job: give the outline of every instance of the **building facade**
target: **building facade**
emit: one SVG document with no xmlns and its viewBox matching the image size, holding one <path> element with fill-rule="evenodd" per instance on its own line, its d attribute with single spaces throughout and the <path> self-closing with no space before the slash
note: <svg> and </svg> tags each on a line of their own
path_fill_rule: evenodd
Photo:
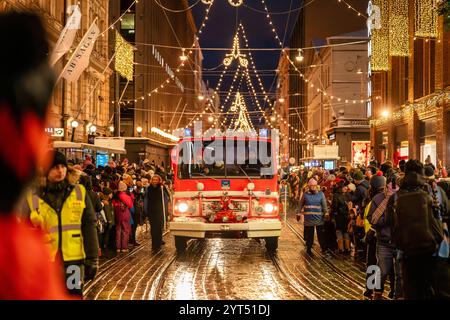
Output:
<svg viewBox="0 0 450 320">
<path fill-rule="evenodd" d="M 354 10 L 349 10 L 343 2 L 324 0 L 316 0 L 305 5 L 300 11 L 297 22 L 293 29 L 289 44 L 291 48 L 308 48 L 303 51 L 304 59 L 297 64 L 298 69 L 304 74 L 309 68 L 316 55 L 314 47 L 317 44 L 316 39 L 325 39 L 329 37 L 351 32 L 355 30 L 360 30 L 366 27 L 366 19 L 363 14 L 358 14 L 358 12 L 363 13 L 367 11 L 367 1 L 347 0 L 346 2 L 351 5 Z M 307 123 L 307 97 L 308 89 L 304 81 L 291 65 L 289 73 L 290 77 L 289 84 L 290 90 L 289 112 L 290 111 L 289 121 L 292 127 L 296 129 L 300 133 L 299 137 L 306 138 L 306 134 L 308 130 Z M 308 144 L 305 139 L 300 142 L 294 141 L 289 141 L 289 149 L 291 156 L 298 160 L 308 156 Z M 296 58 L 298 54 L 296 50 L 290 50 L 290 59 L 296 63 Z"/>
<path fill-rule="evenodd" d="M 361 145 L 367 146 L 370 141 L 370 135 L 367 111 L 367 77 L 368 59 L 367 30 L 359 31 L 339 36 L 328 37 L 325 44 L 330 46 L 317 50 L 310 66 L 306 72 L 306 77 L 308 85 L 307 96 L 307 132 L 306 136 L 308 157 L 314 157 L 314 145 L 334 144 L 338 146 L 338 157 L 341 163 L 364 164 L 368 163 L 367 159 L 361 159 Z M 367 156 L 370 150 L 365 150 Z"/>
<path fill-rule="evenodd" d="M 109 76 L 112 72 L 108 67 L 108 31 L 103 37 L 99 37 L 96 42 L 90 60 L 90 64 L 77 81 L 69 84 L 63 79 L 56 84 L 49 110 L 49 128 L 64 128 L 64 137 L 58 138 L 64 140 L 73 140 L 79 142 L 87 142 L 90 127 L 94 125 L 97 129 L 96 134 L 101 135 L 106 135 L 108 131 L 108 124 L 110 115 L 109 108 Z M 0 11 L 13 10 L 27 10 L 35 12 L 41 15 L 48 31 L 50 46 L 51 50 L 56 43 L 68 17 L 65 13 L 68 7 L 78 3 L 82 14 L 81 25 L 72 47 L 73 51 L 94 20 L 98 17 L 97 24 L 101 32 L 108 28 L 108 0 L 92 0 L 82 1 L 68 0 L 64 1 L 26 0 L 5 0 L 0 3 Z M 70 51 L 64 57 L 59 60 L 55 66 L 55 74 L 59 75 L 70 57 Z M 76 118 L 79 126 L 76 130 L 72 130 L 71 122 Z"/>
<path fill-rule="evenodd" d="M 152 127 L 171 133 L 173 129 L 183 128 L 188 125 L 203 105 L 197 98 L 202 88 L 202 57 L 196 37 L 197 29 L 191 11 L 187 10 L 188 6 L 187 0 L 180 1 L 176 0 L 165 1 L 163 6 L 181 12 L 174 12 L 166 11 L 154 1 L 140 1 L 132 6 L 133 1 L 127 0 L 111 0 L 110 5 L 110 21 L 115 21 L 123 14 L 122 22 L 117 29 L 125 39 L 135 47 L 134 65 L 134 79 L 129 81 L 117 75 L 111 85 L 111 93 L 114 97 L 111 102 L 111 108 L 115 116 L 115 135 L 125 137 L 147 137 L 148 144 L 140 146 L 139 154 L 159 163 L 164 160 L 168 164 L 168 150 L 170 141 L 151 131 Z M 114 38 L 110 39 L 110 47 L 114 48 Z M 186 56 L 185 61 L 181 61 L 180 56 Z M 110 50 L 110 56 L 114 55 L 114 49 Z M 138 132 L 137 127 L 142 128 L 142 132 Z M 195 48 L 190 49 L 195 42 Z"/>
<path fill-rule="evenodd" d="M 444 166 L 450 166 L 450 131 L 448 126 L 450 118 L 450 33 L 445 31 L 443 25 L 443 17 L 435 16 L 436 30 L 436 36 L 426 36 L 420 35 L 417 21 L 421 13 L 414 10 L 414 0 L 405 0 L 409 6 L 407 13 L 407 29 L 405 33 L 407 44 L 408 53 L 402 56 L 389 55 L 388 60 L 387 70 L 375 70 L 377 65 L 372 66 L 372 109 L 371 132 L 372 153 L 374 158 L 380 162 L 391 160 L 396 163 L 402 159 L 417 159 L 424 161 L 429 155 L 434 165 L 441 161 Z M 370 55 L 375 56 L 382 51 L 375 46 Z M 381 28 L 388 28 L 388 24 L 383 22 Z M 374 0 L 373 4 L 383 5 Z"/>
</svg>

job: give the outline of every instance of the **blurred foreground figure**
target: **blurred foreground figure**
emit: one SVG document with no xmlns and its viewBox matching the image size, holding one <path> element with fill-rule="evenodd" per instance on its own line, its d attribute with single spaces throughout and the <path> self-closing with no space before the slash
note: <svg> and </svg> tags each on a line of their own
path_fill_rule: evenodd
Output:
<svg viewBox="0 0 450 320">
<path fill-rule="evenodd" d="M 45 133 L 45 118 L 54 83 L 54 75 L 47 62 L 48 46 L 45 36 L 46 33 L 39 18 L 30 13 L 0 13 L 0 42 L 4 44 L 0 54 L 0 175 L 9 185 L 0 192 L 0 299 L 68 299 L 60 268 L 50 262 L 50 256 L 44 241 L 44 237 L 39 231 L 24 223 L 19 222 L 13 211 L 25 188 L 35 176 L 37 168 L 47 168 L 53 159 L 48 159 L 47 146 L 48 140 Z"/>
</svg>

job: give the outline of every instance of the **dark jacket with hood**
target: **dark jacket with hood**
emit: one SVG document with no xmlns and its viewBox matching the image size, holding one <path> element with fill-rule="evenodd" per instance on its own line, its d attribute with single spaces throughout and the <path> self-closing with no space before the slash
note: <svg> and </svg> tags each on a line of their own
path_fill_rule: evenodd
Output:
<svg viewBox="0 0 450 320">
<path fill-rule="evenodd" d="M 365 205 L 365 201 L 368 197 L 369 183 L 367 180 L 364 180 L 356 186 L 356 189 L 354 193 L 351 197 L 351 200 L 354 205 L 359 207 L 359 209 L 358 213 L 362 213 Z"/>
<path fill-rule="evenodd" d="M 411 173 L 406 174 L 404 178 L 400 187 L 399 191 L 390 198 L 387 205 L 386 214 L 386 224 L 389 225 L 392 231 L 391 234 L 392 240 L 395 244 L 395 234 L 393 233 L 393 229 L 395 225 L 394 212 L 395 208 L 395 204 L 398 198 L 403 194 L 410 192 L 423 192 L 424 196 L 427 200 L 428 212 L 419 212 L 419 214 L 430 214 L 429 221 L 434 221 L 433 210 L 432 208 L 433 200 L 428 193 L 427 186 L 422 176 L 414 172 L 409 172 Z M 436 231 L 439 226 L 433 229 L 433 235 L 435 239 L 436 244 L 439 244 L 442 240 L 442 234 L 440 234 L 440 231 Z M 402 220 L 404 221 L 399 222 L 402 228 L 414 230 L 417 226 L 413 225 L 409 226 L 408 223 L 411 222 L 407 219 Z M 409 212 L 412 214 L 417 214 L 417 208 L 411 208 Z M 412 238 L 409 242 L 415 242 L 418 240 Z M 433 228 L 433 222 L 430 223 L 430 228 Z"/>
</svg>

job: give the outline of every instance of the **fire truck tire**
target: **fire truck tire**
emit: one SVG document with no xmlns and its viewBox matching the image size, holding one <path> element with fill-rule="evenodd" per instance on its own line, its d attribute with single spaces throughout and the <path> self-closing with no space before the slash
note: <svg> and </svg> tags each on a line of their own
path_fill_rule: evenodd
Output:
<svg viewBox="0 0 450 320">
<path fill-rule="evenodd" d="M 272 253 L 276 251 L 278 247 L 278 237 L 267 237 L 269 238 L 265 238 L 265 245 L 268 252 L 272 252 Z"/>
<path fill-rule="evenodd" d="M 180 236 L 175 236 L 175 244 L 177 252 L 184 252 L 186 250 L 188 238 Z"/>
</svg>

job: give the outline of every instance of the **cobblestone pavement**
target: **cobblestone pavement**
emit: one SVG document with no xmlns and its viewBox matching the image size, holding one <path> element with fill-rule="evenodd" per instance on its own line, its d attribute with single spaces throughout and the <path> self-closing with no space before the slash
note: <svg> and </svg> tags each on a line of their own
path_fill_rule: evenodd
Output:
<svg viewBox="0 0 450 320">
<path fill-rule="evenodd" d="M 354 261 L 350 258 L 337 255 L 325 256 L 320 253 L 320 248 L 315 244 L 313 256 L 308 256 L 305 252 L 302 227 L 293 217 L 289 217 L 283 229 L 279 242 L 279 249 L 275 255 L 270 255 L 266 252 L 263 240 L 259 242 L 253 239 L 211 239 L 190 241 L 186 253 L 177 256 L 171 234 L 164 235 L 166 244 L 159 252 L 152 252 L 150 240 L 145 232 L 141 232 L 139 239 L 141 245 L 127 254 L 115 254 L 111 257 L 107 256 L 102 259 L 99 273 L 94 281 L 86 285 L 85 294 L 87 299 L 132 299 L 136 300 L 157 299 L 182 299 L 191 300 L 236 299 L 275 300 L 284 299 L 288 300 L 299 299 L 361 299 L 365 281 L 365 269 L 363 265 Z"/>
</svg>

